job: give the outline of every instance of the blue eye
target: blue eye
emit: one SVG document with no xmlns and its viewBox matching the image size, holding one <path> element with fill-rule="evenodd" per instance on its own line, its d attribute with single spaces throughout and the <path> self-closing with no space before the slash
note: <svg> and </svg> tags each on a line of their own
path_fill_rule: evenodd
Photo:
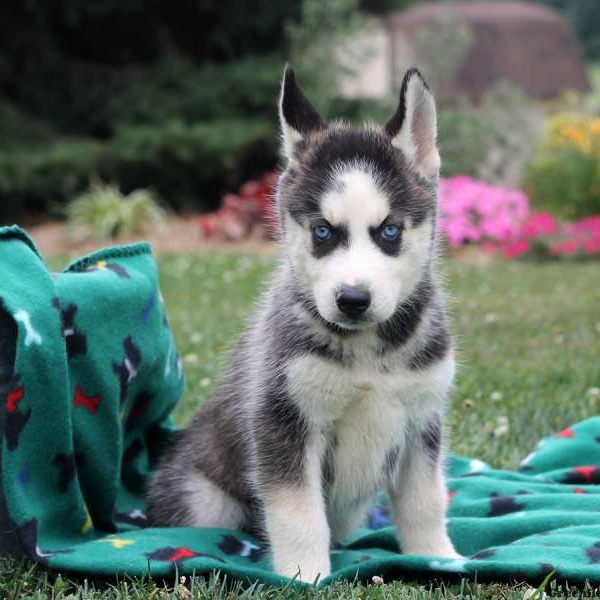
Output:
<svg viewBox="0 0 600 600">
<path fill-rule="evenodd" d="M 400 233 L 400 228 L 395 225 L 388 224 L 382 228 L 381 233 L 382 238 L 388 241 L 392 241 L 397 239 Z"/>
<path fill-rule="evenodd" d="M 322 242 L 327 240 L 331 237 L 332 233 L 331 228 L 325 225 L 320 225 L 313 228 L 313 233 L 316 240 Z"/>
</svg>

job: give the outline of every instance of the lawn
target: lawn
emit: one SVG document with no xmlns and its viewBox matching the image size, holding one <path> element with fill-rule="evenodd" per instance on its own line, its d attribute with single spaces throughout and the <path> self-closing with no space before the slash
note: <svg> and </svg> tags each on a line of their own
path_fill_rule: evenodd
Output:
<svg viewBox="0 0 600 600">
<path fill-rule="evenodd" d="M 571 263 L 494 263 L 484 265 L 447 261 L 441 266 L 447 275 L 447 285 L 459 352 L 460 367 L 450 412 L 453 452 L 479 457 L 498 467 L 514 468 L 541 437 L 598 412 L 600 401 L 600 264 L 593 262 Z M 228 347 L 239 332 L 272 265 L 272 258 L 264 256 L 239 256 L 220 254 L 191 257 L 181 255 L 160 258 L 161 285 L 188 376 L 188 390 L 175 416 L 183 425 L 210 393 L 224 367 Z M 217 581 L 193 583 L 193 598 L 457 598 L 523 598 L 523 586 L 483 585 L 468 581 L 447 586 L 439 582 L 406 585 L 398 583 L 379 586 L 341 584 L 303 596 L 290 589 L 282 591 L 257 587 L 244 593 Z M 156 598 L 168 596 L 151 582 L 131 581 L 108 586 L 79 582 L 79 586 L 63 578 L 53 581 L 42 571 L 27 564 L 0 563 L 0 598 Z M 554 586 L 554 593 L 569 595 L 576 592 Z M 171 591 L 172 597 L 187 600 L 185 591 Z"/>
</svg>

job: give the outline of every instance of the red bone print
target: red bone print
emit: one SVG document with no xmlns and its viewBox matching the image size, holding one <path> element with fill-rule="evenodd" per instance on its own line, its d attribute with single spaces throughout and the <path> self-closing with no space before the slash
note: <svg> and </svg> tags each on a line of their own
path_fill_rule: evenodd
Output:
<svg viewBox="0 0 600 600">
<path fill-rule="evenodd" d="M 581 466 L 575 468 L 574 471 L 581 474 L 586 480 L 587 481 L 591 483 L 592 481 L 592 477 L 597 468 L 598 467 L 592 466 Z"/>
<path fill-rule="evenodd" d="M 568 427 L 563 430 L 555 435 L 556 438 L 574 438 L 575 436 L 574 432 L 569 428 Z"/>
<path fill-rule="evenodd" d="M 187 548 L 183 547 L 181 548 L 177 548 L 171 556 L 170 559 L 172 561 L 178 561 L 187 558 L 194 558 L 198 554 Z"/>
<path fill-rule="evenodd" d="M 95 413 L 99 404 L 102 399 L 100 395 L 91 396 L 87 396 L 80 386 L 76 386 L 75 391 L 74 406 L 83 406 L 87 409 L 89 413 Z"/>
<path fill-rule="evenodd" d="M 17 411 L 19 402 L 24 396 L 24 391 L 23 386 L 15 389 L 8 393 L 6 400 L 6 410 L 9 414 Z"/>
</svg>

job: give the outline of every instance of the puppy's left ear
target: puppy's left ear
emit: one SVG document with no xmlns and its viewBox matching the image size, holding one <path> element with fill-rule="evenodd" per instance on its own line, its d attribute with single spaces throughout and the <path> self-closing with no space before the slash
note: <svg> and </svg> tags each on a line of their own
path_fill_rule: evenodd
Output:
<svg viewBox="0 0 600 600">
<path fill-rule="evenodd" d="M 294 71 L 290 65 L 286 65 L 281 86 L 281 91 L 279 105 L 279 112 L 283 141 L 283 148 L 284 154 L 288 160 L 292 160 L 296 144 L 311 132 L 326 128 L 326 124 L 300 88 L 296 80 Z"/>
<path fill-rule="evenodd" d="M 437 121 L 435 101 L 422 75 L 417 69 L 413 68 L 406 73 L 401 88 L 399 105 L 397 111 L 385 127 L 385 131 L 392 139 L 392 144 L 401 150 L 408 162 L 423 176 L 429 179 L 438 177 L 440 168 L 440 158 L 436 143 L 437 133 Z"/>
</svg>

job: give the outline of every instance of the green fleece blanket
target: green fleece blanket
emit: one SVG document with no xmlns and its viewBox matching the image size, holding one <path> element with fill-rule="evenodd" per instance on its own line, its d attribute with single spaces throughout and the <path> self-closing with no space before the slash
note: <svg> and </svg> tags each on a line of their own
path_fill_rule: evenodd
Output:
<svg viewBox="0 0 600 600">
<path fill-rule="evenodd" d="M 0 229 L 0 328 L 4 357 L 14 331 L 14 360 L 0 364 L 0 398 L 5 412 L 2 451 L 2 480 L 12 527 L 30 558 L 56 570 L 104 575 L 135 575 L 172 576 L 175 572 L 205 574 L 220 569 L 232 578 L 278 584 L 288 582 L 272 572 L 265 543 L 239 531 L 146 528 L 142 490 L 160 449 L 172 429 L 169 415 L 182 390 L 182 372 L 158 290 L 156 270 L 147 244 L 104 250 L 73 263 L 64 273 L 50 274 L 28 237 L 18 228 Z M 332 554 L 333 573 L 322 585 L 336 578 L 439 576 L 450 573 L 477 576 L 480 581 L 515 579 L 538 583 L 550 572 L 574 582 L 600 581 L 600 419 L 596 416 L 540 442 L 517 472 L 496 470 L 477 460 L 454 457 L 449 462 L 449 530 L 463 561 L 401 555 L 397 546 L 383 494 L 372 510 L 368 524 Z"/>
</svg>

